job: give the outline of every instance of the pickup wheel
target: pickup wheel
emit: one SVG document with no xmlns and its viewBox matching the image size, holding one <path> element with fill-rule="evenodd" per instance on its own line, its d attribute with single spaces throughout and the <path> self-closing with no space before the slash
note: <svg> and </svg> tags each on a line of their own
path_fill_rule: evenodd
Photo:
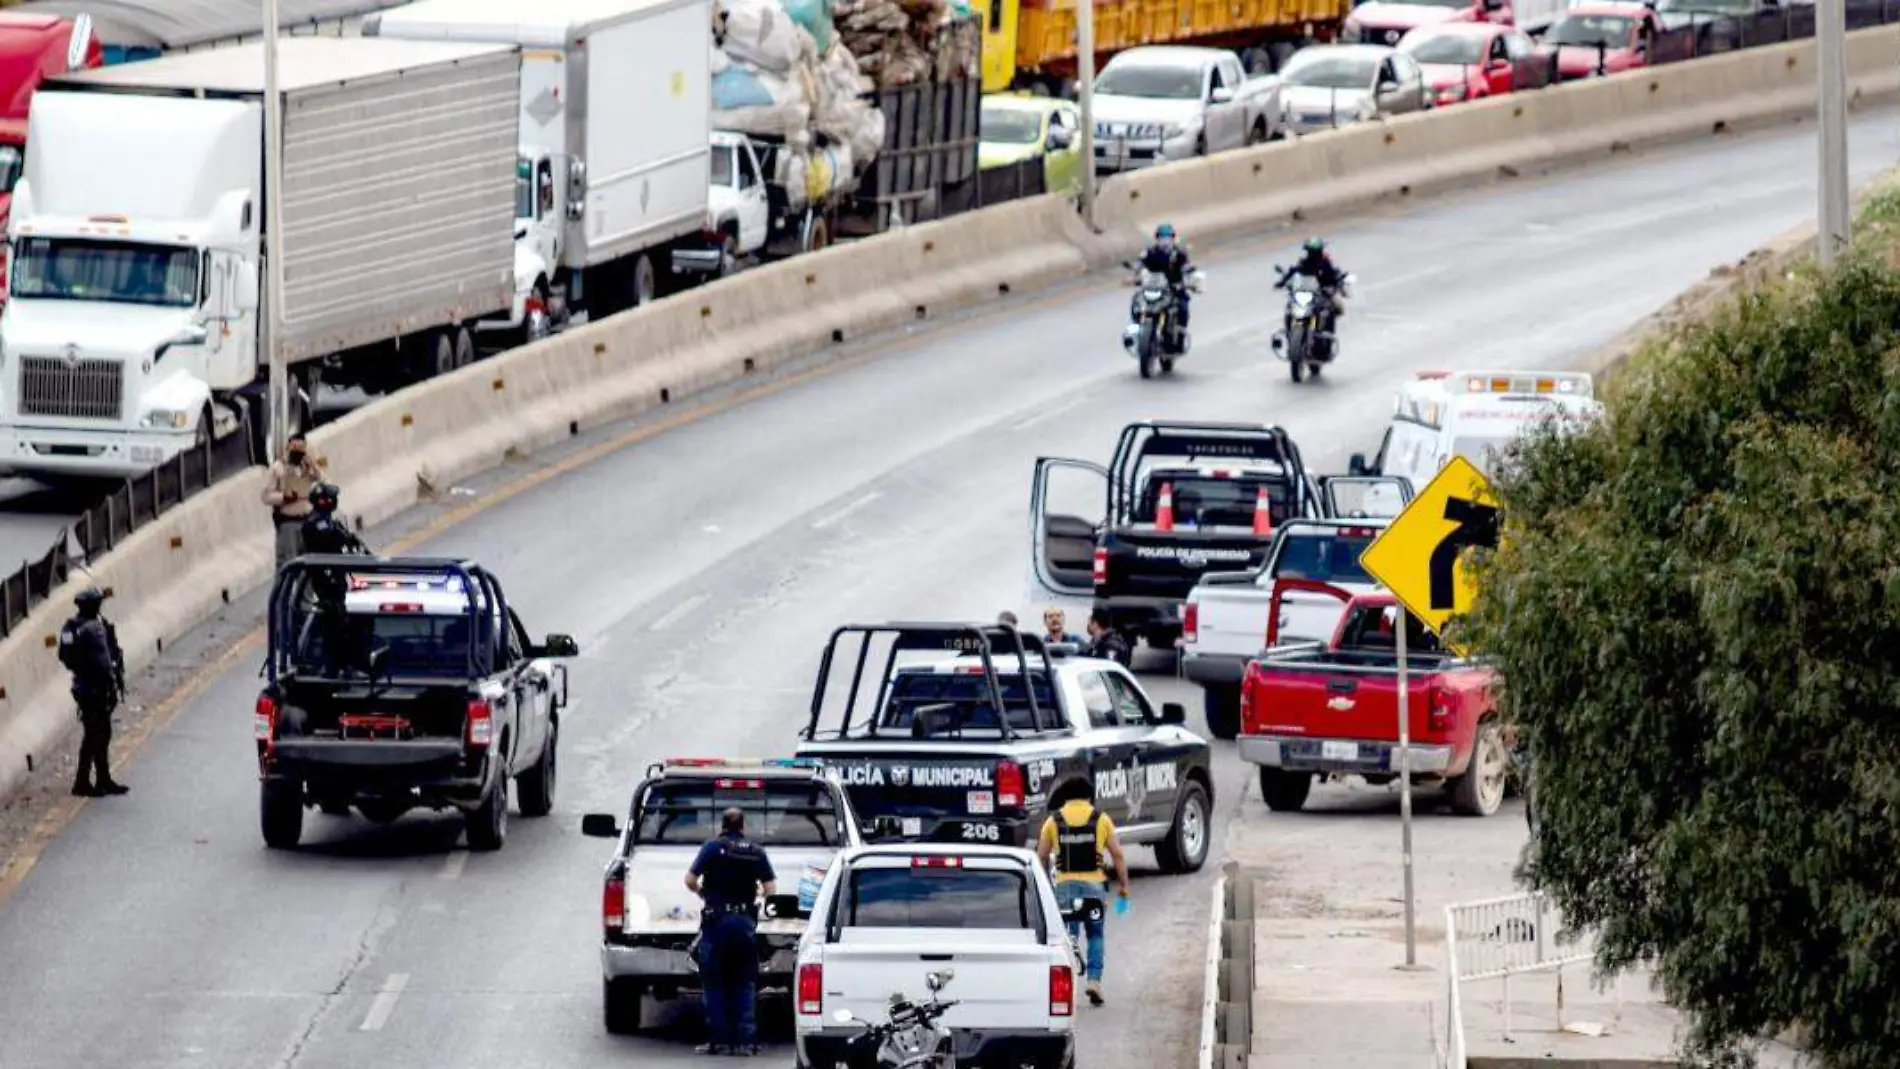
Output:
<svg viewBox="0 0 1900 1069">
<path fill-rule="evenodd" d="M 1232 740 L 1237 739 L 1240 729 L 1240 689 L 1237 685 L 1211 684 L 1204 686 L 1204 712 L 1209 732 L 1217 739 Z"/>
<path fill-rule="evenodd" d="M 1503 801 L 1508 770 L 1508 758 L 1498 723 L 1493 719 L 1479 725 L 1469 764 L 1465 774 L 1452 781 L 1449 794 L 1453 811 L 1463 815 L 1486 817 L 1496 814 Z"/>
<path fill-rule="evenodd" d="M 603 1022 L 606 1032 L 615 1035 L 633 1035 L 641 1031 L 644 999 L 646 995 L 646 988 L 635 980 L 603 978 L 602 988 L 603 998 Z"/>
<path fill-rule="evenodd" d="M 263 838 L 269 849 L 294 849 L 300 843 L 304 811 L 301 784 L 296 782 L 267 781 L 262 785 L 260 795 L 260 819 Z"/>
<path fill-rule="evenodd" d="M 1198 871 L 1205 862 L 1211 838 L 1211 820 L 1206 792 L 1200 784 L 1189 781 L 1176 808 L 1173 821 L 1167 838 L 1157 843 L 1154 850 L 1162 871 L 1171 874 L 1180 874 Z"/>
<path fill-rule="evenodd" d="M 473 851 L 489 852 L 499 850 L 505 842 L 509 801 L 508 778 L 503 774 L 476 809 L 469 811 L 465 818 L 465 829 L 469 848 Z"/>
<path fill-rule="evenodd" d="M 1310 793 L 1313 777 L 1311 773 L 1301 772 L 1289 772 L 1281 769 L 1262 767 L 1258 770 L 1262 796 L 1269 809 L 1275 812 L 1297 812 L 1302 809 Z"/>
<path fill-rule="evenodd" d="M 550 722 L 548 733 L 540 755 L 534 766 L 518 777 L 516 782 L 520 810 L 524 817 L 536 818 L 547 816 L 553 809 L 557 776 L 557 758 L 558 726 Z"/>
</svg>

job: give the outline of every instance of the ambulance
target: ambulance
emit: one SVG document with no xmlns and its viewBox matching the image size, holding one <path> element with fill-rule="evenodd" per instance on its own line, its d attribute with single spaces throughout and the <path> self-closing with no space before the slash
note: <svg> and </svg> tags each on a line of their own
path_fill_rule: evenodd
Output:
<svg viewBox="0 0 1900 1069">
<path fill-rule="evenodd" d="M 1566 425 L 1596 417 L 1603 409 L 1594 397 L 1591 375 L 1577 372 L 1468 370 L 1464 371 L 1423 371 L 1399 389 L 1392 417 L 1376 455 L 1370 461 L 1361 453 L 1350 457 L 1352 474 L 1402 476 L 1421 491 L 1454 455 L 1462 455 L 1488 475 L 1494 475 L 1506 446 L 1544 419 L 1554 418 Z"/>
</svg>

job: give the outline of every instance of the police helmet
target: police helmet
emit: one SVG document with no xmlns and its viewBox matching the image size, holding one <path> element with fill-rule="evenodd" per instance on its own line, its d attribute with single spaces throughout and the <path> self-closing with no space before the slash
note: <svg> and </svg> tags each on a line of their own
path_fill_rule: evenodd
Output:
<svg viewBox="0 0 1900 1069">
<path fill-rule="evenodd" d="M 1310 238 L 1305 242 L 1303 247 L 1305 252 L 1310 255 L 1318 255 L 1324 253 L 1326 249 L 1326 242 L 1321 238 L 1316 236 Z"/>
<path fill-rule="evenodd" d="M 76 607 L 83 608 L 101 605 L 107 596 L 105 592 L 94 585 L 85 589 L 76 594 L 74 599 Z"/>
<path fill-rule="evenodd" d="M 1163 222 L 1157 228 L 1154 236 L 1158 239 L 1171 239 L 1176 236 L 1176 232 L 1171 223 Z"/>
<path fill-rule="evenodd" d="M 308 498 L 313 506 L 326 507 L 333 509 L 337 506 L 339 499 L 339 490 L 335 485 L 328 483 L 318 483 L 310 490 Z"/>
</svg>

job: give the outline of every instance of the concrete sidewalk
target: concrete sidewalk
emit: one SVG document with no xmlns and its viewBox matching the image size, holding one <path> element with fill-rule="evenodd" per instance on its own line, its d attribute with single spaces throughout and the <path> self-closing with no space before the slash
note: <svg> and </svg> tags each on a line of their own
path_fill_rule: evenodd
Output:
<svg viewBox="0 0 1900 1069">
<path fill-rule="evenodd" d="M 1448 904 L 1516 893 L 1512 872 L 1527 835 L 1520 801 L 1487 820 L 1452 816 L 1422 792 L 1415 797 L 1416 968 L 1406 969 L 1397 792 L 1363 786 L 1317 786 L 1305 812 L 1279 815 L 1265 809 L 1251 781 L 1241 818 L 1229 826 L 1227 853 L 1255 883 L 1255 980 L 1250 1069 L 1438 1069 L 1448 1051 L 1448 989 L 1445 972 L 1444 909 Z M 1647 975 L 1633 975 L 1602 993 L 1593 989 L 1587 962 L 1563 970 L 1566 1032 L 1556 1022 L 1556 973 L 1512 978 L 1510 1036 L 1505 1036 L 1503 985 L 1498 980 L 1469 983 L 1461 994 L 1470 1066 L 1497 1069 L 1556 1061 L 1612 1069 L 1674 1066 L 1680 1019 L 1651 989 Z M 1764 1067 L 1794 1066 L 1791 1054 L 1782 1050 L 1761 1059 Z"/>
</svg>

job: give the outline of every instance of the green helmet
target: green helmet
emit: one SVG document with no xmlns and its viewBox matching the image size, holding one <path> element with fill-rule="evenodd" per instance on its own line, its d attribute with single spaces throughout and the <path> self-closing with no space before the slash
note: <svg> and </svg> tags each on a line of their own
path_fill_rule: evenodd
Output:
<svg viewBox="0 0 1900 1069">
<path fill-rule="evenodd" d="M 1310 255 L 1316 255 L 1324 253 L 1326 245 L 1323 239 L 1316 236 L 1306 240 L 1303 247 L 1305 252 Z"/>
</svg>

